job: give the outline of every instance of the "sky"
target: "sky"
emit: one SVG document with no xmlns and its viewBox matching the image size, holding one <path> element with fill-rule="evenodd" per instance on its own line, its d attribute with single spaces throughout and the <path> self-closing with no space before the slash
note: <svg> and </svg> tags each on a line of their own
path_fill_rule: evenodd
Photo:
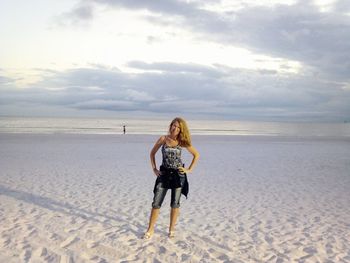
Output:
<svg viewBox="0 0 350 263">
<path fill-rule="evenodd" d="M 38 0 L 32 1 L 0 0 L 0 116 L 125 117 L 168 117 L 179 116 L 202 119 L 215 119 L 283 121 L 339 122 L 350 121 L 350 0 L 287 0 L 283 1 L 265 0 L 206 0 L 66 0 L 56 1 Z"/>
</svg>

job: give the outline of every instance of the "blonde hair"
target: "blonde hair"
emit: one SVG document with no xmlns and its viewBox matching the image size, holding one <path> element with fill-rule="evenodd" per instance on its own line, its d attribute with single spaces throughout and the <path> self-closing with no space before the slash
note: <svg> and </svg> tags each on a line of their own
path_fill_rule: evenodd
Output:
<svg viewBox="0 0 350 263">
<path fill-rule="evenodd" d="M 191 146 L 191 137 L 187 124 L 185 120 L 179 117 L 177 117 L 171 121 L 169 128 L 169 134 L 170 132 L 171 126 L 176 122 L 178 122 L 180 127 L 180 132 L 178 136 L 179 145 L 183 147 L 187 147 Z"/>
</svg>

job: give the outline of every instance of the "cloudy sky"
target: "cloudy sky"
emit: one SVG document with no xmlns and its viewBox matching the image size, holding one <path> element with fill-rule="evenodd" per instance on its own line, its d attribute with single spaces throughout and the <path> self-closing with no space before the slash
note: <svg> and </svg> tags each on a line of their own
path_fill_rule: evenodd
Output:
<svg viewBox="0 0 350 263">
<path fill-rule="evenodd" d="M 102 117 L 133 116 L 173 116 L 178 115 L 192 118 L 287 121 L 342 121 L 350 119 L 350 1 L 346 0 L 244 0 L 62 0 L 58 1 L 36 0 L 32 1 L 14 0 L 0 0 L 0 115 L 37 116 L 98 116 Z"/>
</svg>

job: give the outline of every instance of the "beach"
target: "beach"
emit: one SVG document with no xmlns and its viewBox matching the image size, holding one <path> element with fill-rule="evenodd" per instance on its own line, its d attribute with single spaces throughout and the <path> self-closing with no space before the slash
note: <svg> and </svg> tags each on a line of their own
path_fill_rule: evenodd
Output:
<svg viewBox="0 0 350 263">
<path fill-rule="evenodd" d="M 172 240 L 167 237 L 170 208 L 170 192 L 166 197 L 158 219 L 154 236 L 149 240 L 140 239 L 147 228 L 153 194 L 155 177 L 150 168 L 149 153 L 159 135 L 67 134 L 13 134 L 1 133 L 0 141 L 0 262 L 212 262 L 350 262 L 350 137 L 308 136 L 193 136 L 193 143 L 201 155 L 198 165 L 188 177 L 190 189 L 188 199 L 182 196 L 179 220 L 176 226 L 176 236 Z M 190 163 L 191 155 L 184 151 L 183 157 L 186 164 Z M 158 152 L 157 163 L 161 163 L 161 156 Z"/>
</svg>

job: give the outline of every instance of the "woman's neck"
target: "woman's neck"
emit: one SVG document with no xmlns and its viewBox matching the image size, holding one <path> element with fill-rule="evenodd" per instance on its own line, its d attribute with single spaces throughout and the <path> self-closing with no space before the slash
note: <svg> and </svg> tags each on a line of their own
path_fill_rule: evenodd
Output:
<svg viewBox="0 0 350 263">
<path fill-rule="evenodd" d="M 170 134 L 167 136 L 172 140 L 177 141 L 178 137 L 179 136 L 177 136 Z"/>
</svg>

